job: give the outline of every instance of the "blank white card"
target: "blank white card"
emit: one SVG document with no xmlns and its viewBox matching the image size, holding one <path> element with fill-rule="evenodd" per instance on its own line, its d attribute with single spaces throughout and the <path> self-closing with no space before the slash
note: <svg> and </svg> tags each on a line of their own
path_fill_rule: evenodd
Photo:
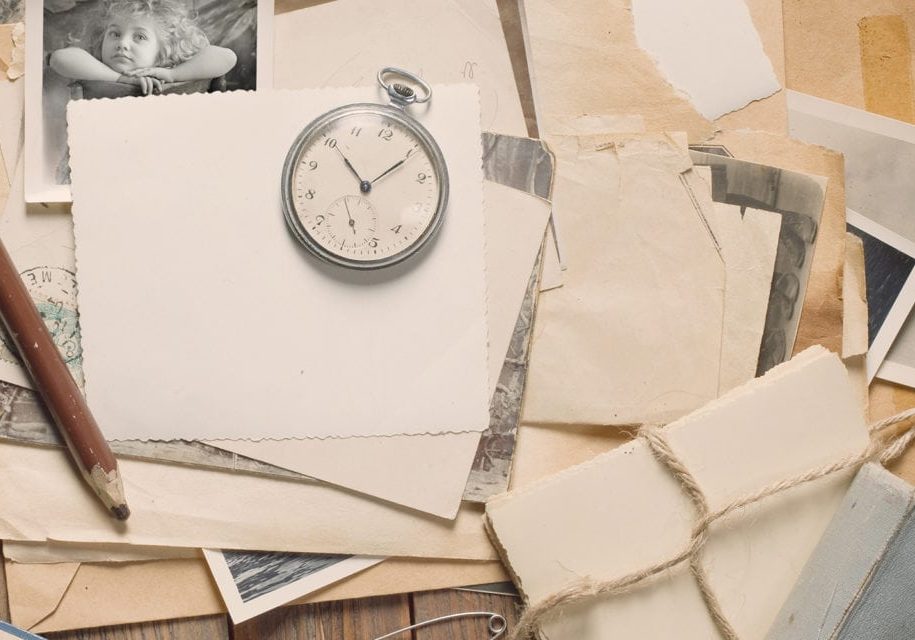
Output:
<svg viewBox="0 0 915 640">
<path fill-rule="evenodd" d="M 283 161 L 296 135 L 316 116 L 345 103 L 382 101 L 380 89 L 351 89 L 199 95 L 73 102 L 68 111 L 79 300 L 87 399 L 108 438 L 264 438 L 407 434 L 482 430 L 488 425 L 488 407 L 480 117 L 477 89 L 467 84 L 436 87 L 432 102 L 416 116 L 439 142 L 449 168 L 451 191 L 446 218 L 436 241 L 403 265 L 365 274 L 322 264 L 298 245 L 287 229 L 281 208 L 280 186 Z"/>
</svg>

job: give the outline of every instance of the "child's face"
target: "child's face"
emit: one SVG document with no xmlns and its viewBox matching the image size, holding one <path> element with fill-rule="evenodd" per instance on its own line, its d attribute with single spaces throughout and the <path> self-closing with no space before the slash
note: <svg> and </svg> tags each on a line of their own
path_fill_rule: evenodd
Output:
<svg viewBox="0 0 915 640">
<path fill-rule="evenodd" d="M 114 18 L 110 21 L 103 37 L 101 56 L 102 62 L 121 73 L 140 68 L 155 67 L 160 44 L 155 21 L 151 16 L 127 15 Z"/>
</svg>

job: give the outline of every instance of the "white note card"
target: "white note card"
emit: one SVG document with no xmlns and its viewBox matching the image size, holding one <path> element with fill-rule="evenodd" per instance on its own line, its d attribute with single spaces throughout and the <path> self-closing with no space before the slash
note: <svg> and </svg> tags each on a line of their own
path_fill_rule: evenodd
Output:
<svg viewBox="0 0 915 640">
<path fill-rule="evenodd" d="M 360 273 L 324 264 L 305 251 L 288 231 L 281 207 L 281 174 L 287 151 L 298 133 L 316 116 L 346 103 L 382 101 L 381 90 L 368 88 L 175 96 L 70 103 L 69 120 L 78 284 L 87 400 L 107 436 L 113 439 L 329 437 L 479 431 L 488 425 L 487 340 L 479 98 L 473 85 L 435 86 L 433 101 L 415 114 L 441 146 L 450 173 L 450 202 L 440 234 L 421 254 L 393 268 Z"/>
</svg>

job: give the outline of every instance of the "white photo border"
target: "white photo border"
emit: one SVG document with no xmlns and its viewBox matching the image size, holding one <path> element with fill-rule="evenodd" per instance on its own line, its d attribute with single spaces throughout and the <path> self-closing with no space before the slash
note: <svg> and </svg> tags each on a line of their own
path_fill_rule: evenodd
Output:
<svg viewBox="0 0 915 640">
<path fill-rule="evenodd" d="M 915 303 L 915 269 L 906 280 L 868 349 L 866 360 L 867 379 L 869 384 L 879 373 L 884 374 L 882 366 L 891 347 Z M 850 209 L 846 209 L 847 224 L 892 247 L 910 257 L 915 258 L 915 243 Z"/>
<path fill-rule="evenodd" d="M 222 551 L 217 549 L 202 549 L 204 557 L 234 624 L 238 624 L 273 609 L 291 602 L 295 600 L 369 568 L 383 561 L 386 557 L 364 556 L 352 556 L 302 578 L 247 601 L 242 599 Z"/>
<path fill-rule="evenodd" d="M 43 86 L 44 82 L 44 0 L 25 0 L 26 41 L 25 62 L 25 121 L 24 125 L 25 185 L 25 202 L 30 203 L 72 203 L 71 185 L 58 185 L 48 174 L 43 152 L 45 135 L 44 126 Z M 271 89 L 273 85 L 274 17 L 274 0 L 257 0 L 256 90 Z"/>
</svg>

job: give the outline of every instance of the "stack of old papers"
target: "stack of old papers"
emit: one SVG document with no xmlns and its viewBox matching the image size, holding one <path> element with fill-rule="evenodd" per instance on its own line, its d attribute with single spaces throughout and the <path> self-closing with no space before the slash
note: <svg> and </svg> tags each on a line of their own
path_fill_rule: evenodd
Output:
<svg viewBox="0 0 915 640">
<path fill-rule="evenodd" d="M 272 59 L 271 84 L 259 76 L 256 91 L 69 102 L 64 163 L 73 204 L 34 204 L 23 150 L 24 82 L 43 83 L 39 63 L 18 79 L 22 26 L 0 28 L 0 134 L 1 235 L 37 302 L 43 301 L 62 352 L 119 458 L 132 515 L 125 527 L 114 524 L 74 472 L 17 356 L 0 340 L 0 528 L 13 624 L 41 632 L 228 612 L 236 623 L 281 605 L 513 580 L 528 602 L 543 600 L 583 576 L 609 580 L 676 552 L 690 538 L 693 506 L 634 431 L 659 425 L 714 507 L 782 478 L 859 453 L 866 445 L 867 383 L 875 375 L 905 383 L 907 314 L 915 300 L 915 239 L 898 190 L 915 126 L 859 110 L 865 104 L 790 83 L 814 52 L 797 52 L 797 18 L 817 13 L 779 0 L 563 1 L 430 0 L 422 2 L 287 1 L 258 45 L 257 60 Z M 374 77 L 383 65 L 417 71 L 434 89 L 431 105 L 413 112 L 443 148 L 452 182 L 449 209 L 440 237 L 419 264 L 355 275 L 306 257 L 285 228 L 278 187 L 288 145 L 311 119 L 341 104 L 385 101 Z M 713 527 L 702 561 L 723 610 L 741 638 L 763 638 L 843 497 L 852 474 L 844 473 L 738 511 Z M 685 563 L 632 593 L 575 604 L 542 628 L 547 638 L 708 638 L 717 632 Z M 872 155 L 887 149 L 899 155 L 876 171 Z"/>
</svg>

